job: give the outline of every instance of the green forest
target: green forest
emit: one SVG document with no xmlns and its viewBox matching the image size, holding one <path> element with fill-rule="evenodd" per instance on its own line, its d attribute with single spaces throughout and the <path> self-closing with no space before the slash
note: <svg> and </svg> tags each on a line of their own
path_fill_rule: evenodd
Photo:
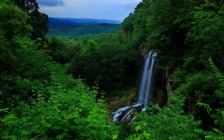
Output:
<svg viewBox="0 0 224 140">
<path fill-rule="evenodd" d="M 91 38 L 97 35 L 101 34 L 105 34 L 116 33 L 116 31 L 120 29 L 120 25 L 118 24 L 95 24 L 91 25 L 81 25 L 69 27 L 50 27 L 48 32 L 47 35 L 48 36 L 65 36 L 70 38 L 71 39 L 89 38 Z"/>
<path fill-rule="evenodd" d="M 142 0 L 130 15 L 125 18 L 120 28 L 116 33 L 93 35 L 87 38 L 69 38 L 61 36 L 47 36 L 48 30 L 48 15 L 40 12 L 37 0 L 0 0 L 0 140 L 49 140 L 53 139 L 66 140 L 74 139 L 81 140 L 210 140 L 224 140 L 224 7 L 224 1 L 220 0 Z M 126 122 L 112 122 L 112 113 L 121 107 L 135 102 L 138 93 L 141 73 L 145 54 L 150 51 L 158 52 L 155 79 L 155 90 L 146 111 L 136 114 L 137 118 L 133 124 Z"/>
</svg>

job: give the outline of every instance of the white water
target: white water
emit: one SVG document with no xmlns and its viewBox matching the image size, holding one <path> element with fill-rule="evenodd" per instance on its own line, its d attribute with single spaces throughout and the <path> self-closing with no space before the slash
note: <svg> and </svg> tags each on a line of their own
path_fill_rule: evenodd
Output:
<svg viewBox="0 0 224 140">
<path fill-rule="evenodd" d="M 152 87 L 154 71 L 155 63 L 155 58 L 157 55 L 157 53 L 155 52 L 150 52 L 147 57 L 144 64 L 144 67 L 141 80 L 139 94 L 137 103 L 131 106 L 127 106 L 119 109 L 115 112 L 113 112 L 113 121 L 122 121 L 122 122 L 129 118 L 131 118 L 131 112 L 135 110 L 137 108 L 142 107 L 142 111 L 144 111 L 145 110 L 147 105 L 148 105 L 149 99 L 152 93 Z M 135 119 L 135 118 L 136 117 L 132 118 L 131 123 Z"/>
<path fill-rule="evenodd" d="M 152 89 L 151 91 L 152 87 L 152 83 L 154 70 L 155 58 L 157 55 L 157 53 L 155 52 L 150 52 L 148 56 L 145 61 L 144 68 L 142 75 L 139 94 L 138 101 L 137 103 L 139 104 L 143 104 L 145 108 L 148 104 L 149 96 L 151 95 Z"/>
</svg>

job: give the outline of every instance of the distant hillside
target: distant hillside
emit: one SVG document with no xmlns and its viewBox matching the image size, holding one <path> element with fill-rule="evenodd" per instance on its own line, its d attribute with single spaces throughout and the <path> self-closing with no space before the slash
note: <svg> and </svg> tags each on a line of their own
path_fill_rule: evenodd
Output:
<svg viewBox="0 0 224 140">
<path fill-rule="evenodd" d="M 91 19 L 87 19 L 75 18 L 74 19 L 70 18 L 51 18 L 50 16 L 49 21 L 49 31 L 47 35 L 50 36 L 66 36 L 71 38 L 84 37 L 100 34 L 113 33 L 120 29 L 120 21 L 108 20 Z"/>
<path fill-rule="evenodd" d="M 100 24 L 121 24 L 121 21 L 110 20 L 96 19 L 92 19 L 76 18 L 55 18 L 49 17 L 49 25 L 50 27 L 55 26 L 70 26 L 85 25 Z"/>
</svg>

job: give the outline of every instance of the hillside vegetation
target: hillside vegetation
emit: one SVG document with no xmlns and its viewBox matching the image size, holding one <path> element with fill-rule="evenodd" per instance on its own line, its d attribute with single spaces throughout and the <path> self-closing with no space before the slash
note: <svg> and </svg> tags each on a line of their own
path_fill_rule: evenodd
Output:
<svg viewBox="0 0 224 140">
<path fill-rule="evenodd" d="M 80 38 L 90 38 L 100 34 L 108 34 L 115 33 L 119 30 L 121 26 L 119 21 L 107 20 L 87 19 L 79 19 L 73 18 L 75 19 L 69 18 L 51 18 L 50 16 L 49 21 L 49 30 L 47 34 L 47 36 L 64 36 L 75 39 Z"/>
<path fill-rule="evenodd" d="M 203 139 L 210 140 L 224 140 L 224 134 L 224 52 L 224 32 L 222 32 L 224 25 L 224 2 L 219 0 L 198 0 L 194 1 L 184 0 L 143 0 L 123 22 L 120 30 L 113 34 L 102 34 L 88 38 L 70 39 L 76 36 L 71 34 L 71 38 L 61 37 L 46 37 L 47 27 L 47 15 L 40 13 L 38 9 L 38 3 L 34 0 L 17 1 L 13 0 L 1 0 L 0 5 L 0 126 L 0 139 L 6 140 L 29 139 L 62 139 L 117 140 L 192 140 Z M 139 87 L 139 79 L 143 62 L 143 50 L 150 50 L 158 52 L 155 80 L 155 91 L 152 102 L 146 111 L 138 114 L 134 124 L 112 122 L 108 109 L 112 109 L 111 104 L 117 108 L 119 104 L 131 104 L 134 96 L 135 89 Z M 111 100 L 119 98 L 116 102 Z M 106 97 L 108 102 L 103 101 Z"/>
<path fill-rule="evenodd" d="M 49 32 L 48 31 L 47 36 L 63 36 L 75 39 L 80 38 L 90 38 L 96 36 L 94 35 L 105 34 L 110 34 L 115 33 L 120 29 L 120 25 L 114 24 L 93 24 L 91 25 L 79 25 L 68 27 L 50 27 Z"/>
</svg>

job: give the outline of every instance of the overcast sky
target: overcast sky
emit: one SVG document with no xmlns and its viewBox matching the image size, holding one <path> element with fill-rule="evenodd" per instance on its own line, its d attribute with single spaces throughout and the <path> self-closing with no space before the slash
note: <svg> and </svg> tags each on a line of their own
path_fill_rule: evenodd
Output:
<svg viewBox="0 0 224 140">
<path fill-rule="evenodd" d="M 141 0 L 37 0 L 38 4 L 39 2 L 40 11 L 47 14 L 51 17 L 72 18 L 83 18 L 102 19 L 106 19 L 117 20 L 121 21 L 126 17 L 128 16 L 130 12 L 132 12 L 137 5 Z"/>
</svg>

